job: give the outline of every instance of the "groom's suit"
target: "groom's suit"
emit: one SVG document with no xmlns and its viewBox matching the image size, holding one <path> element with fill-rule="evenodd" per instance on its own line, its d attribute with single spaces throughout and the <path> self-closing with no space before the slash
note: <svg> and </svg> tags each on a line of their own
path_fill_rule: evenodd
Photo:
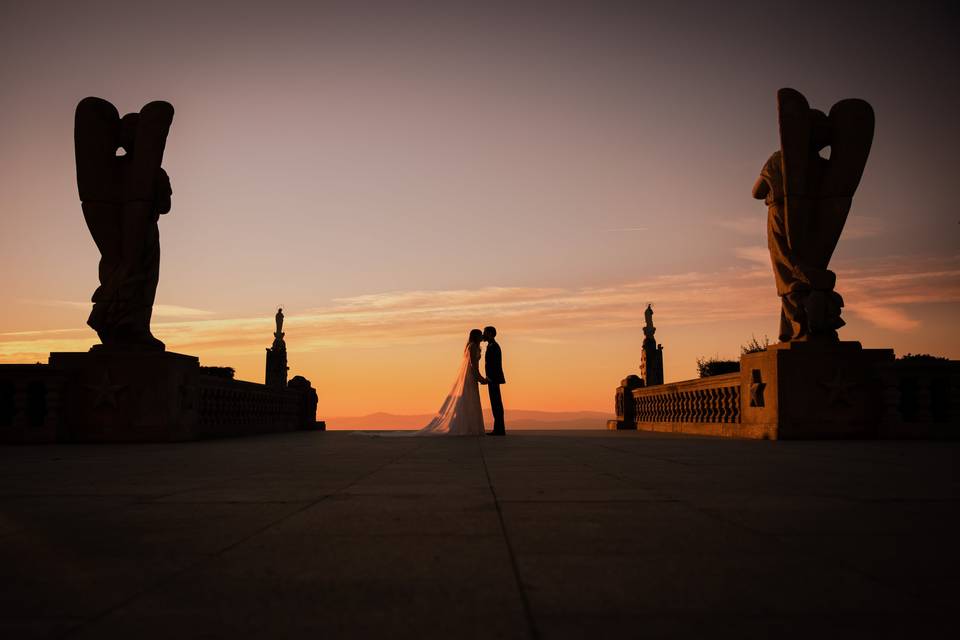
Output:
<svg viewBox="0 0 960 640">
<path fill-rule="evenodd" d="M 505 434 L 504 409 L 499 385 L 506 383 L 502 365 L 502 353 L 499 344 L 494 340 L 488 340 L 485 354 L 485 375 L 490 398 L 491 409 L 494 421 L 493 432 L 499 434 Z"/>
</svg>

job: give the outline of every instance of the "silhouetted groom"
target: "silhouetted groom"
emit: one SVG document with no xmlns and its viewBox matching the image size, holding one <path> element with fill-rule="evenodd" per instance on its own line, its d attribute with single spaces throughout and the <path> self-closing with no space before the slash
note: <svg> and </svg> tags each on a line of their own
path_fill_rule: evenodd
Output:
<svg viewBox="0 0 960 640">
<path fill-rule="evenodd" d="M 487 326 L 483 331 L 483 338 L 487 343 L 485 354 L 485 372 L 494 422 L 493 431 L 486 435 L 505 435 L 504 410 L 500 389 L 500 385 L 505 384 L 505 380 L 502 363 L 502 354 L 500 346 L 495 339 L 497 332 L 493 326 Z"/>
</svg>

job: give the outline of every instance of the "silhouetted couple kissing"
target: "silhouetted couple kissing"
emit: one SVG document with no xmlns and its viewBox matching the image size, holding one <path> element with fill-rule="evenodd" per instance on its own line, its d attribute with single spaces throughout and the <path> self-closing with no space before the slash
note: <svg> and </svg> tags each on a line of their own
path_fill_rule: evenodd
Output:
<svg viewBox="0 0 960 640">
<path fill-rule="evenodd" d="M 485 430 L 480 398 L 479 385 L 485 385 L 488 389 L 494 423 L 492 432 L 486 435 L 497 436 L 505 435 L 504 410 L 500 387 L 506 382 L 503 370 L 502 349 L 496 340 L 497 332 L 493 326 L 488 326 L 482 331 L 475 329 L 471 330 L 464 351 L 461 367 L 452 389 L 445 399 L 435 418 L 417 434 L 422 435 L 483 435 Z M 480 361 L 483 341 L 487 344 L 484 353 L 484 375 L 480 370 Z"/>
</svg>

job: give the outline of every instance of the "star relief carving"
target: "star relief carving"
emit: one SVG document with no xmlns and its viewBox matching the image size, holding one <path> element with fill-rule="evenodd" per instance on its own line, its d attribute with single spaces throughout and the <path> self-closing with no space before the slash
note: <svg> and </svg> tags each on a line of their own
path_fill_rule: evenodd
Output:
<svg viewBox="0 0 960 640">
<path fill-rule="evenodd" d="M 827 391 L 827 405 L 832 406 L 843 405 L 850 406 L 853 404 L 851 398 L 851 391 L 860 384 L 849 376 L 849 372 L 843 368 L 838 367 L 835 371 L 831 379 L 818 383 Z"/>
<path fill-rule="evenodd" d="M 91 385 L 84 385 L 96 394 L 93 404 L 95 408 L 102 406 L 108 406 L 112 408 L 117 408 L 117 394 L 128 385 L 120 384 L 113 384 L 110 379 L 109 372 L 105 370 L 99 384 Z"/>
</svg>

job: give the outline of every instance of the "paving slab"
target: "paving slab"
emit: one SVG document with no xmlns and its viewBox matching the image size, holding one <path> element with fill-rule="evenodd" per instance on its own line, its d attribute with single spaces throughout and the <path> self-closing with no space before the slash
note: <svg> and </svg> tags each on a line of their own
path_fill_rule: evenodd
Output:
<svg viewBox="0 0 960 640">
<path fill-rule="evenodd" d="M 957 545 L 958 447 L 955 443 L 735 441 L 599 430 L 556 432 L 512 432 L 505 438 L 420 438 L 315 432 L 166 445 L 12 446 L 0 448 L 0 637 L 163 638 L 322 637 L 497 638 L 669 637 L 679 638 L 939 637 L 947 626 L 960 579 Z"/>
</svg>

